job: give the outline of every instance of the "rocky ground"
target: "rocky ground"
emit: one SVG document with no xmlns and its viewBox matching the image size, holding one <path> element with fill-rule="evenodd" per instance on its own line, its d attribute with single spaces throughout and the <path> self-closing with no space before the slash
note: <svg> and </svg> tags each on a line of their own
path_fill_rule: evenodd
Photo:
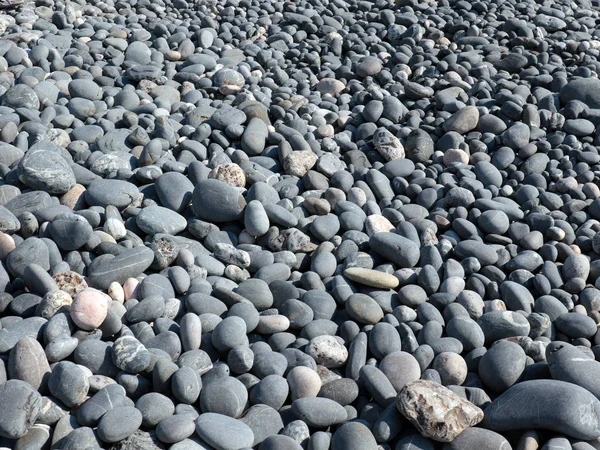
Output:
<svg viewBox="0 0 600 450">
<path fill-rule="evenodd" d="M 13 449 L 334 450 L 600 450 L 600 159 L 599 2 L 587 0 L 386 1 L 138 0 L 97 2 L 39 0 L 0 7 L 0 79 L 0 447 Z"/>
</svg>

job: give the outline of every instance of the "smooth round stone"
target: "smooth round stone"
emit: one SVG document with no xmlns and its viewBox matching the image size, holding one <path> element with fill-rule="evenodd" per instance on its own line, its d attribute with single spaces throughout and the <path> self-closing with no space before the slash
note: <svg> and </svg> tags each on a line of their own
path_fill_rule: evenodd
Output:
<svg viewBox="0 0 600 450">
<path fill-rule="evenodd" d="M 435 358 L 431 367 L 439 373 L 443 386 L 454 385 L 462 385 L 466 378 L 468 370 L 465 360 L 458 353 L 448 352 L 440 352 Z"/>
<path fill-rule="evenodd" d="M 478 225 L 485 233 L 489 234 L 493 234 L 504 235 L 508 231 L 510 224 L 509 219 L 505 212 L 499 211 L 490 210 L 488 211 L 484 211 L 481 215 L 477 220 Z"/>
<path fill-rule="evenodd" d="M 17 232 L 22 227 L 17 217 L 9 210 L 3 206 L 0 206 L 0 232 L 10 234 Z"/>
<path fill-rule="evenodd" d="M 89 385 L 88 376 L 81 367 L 71 362 L 63 361 L 58 363 L 52 368 L 52 372 L 48 381 L 48 387 L 52 395 L 58 399 L 64 404 L 69 407 L 74 407 L 80 405 L 85 399 L 89 390 Z"/>
<path fill-rule="evenodd" d="M 220 322 L 213 331 L 211 337 L 211 341 L 214 347 L 220 351 L 226 352 L 238 346 L 247 344 L 246 329 L 246 323 L 242 318 L 234 316 L 227 317 Z"/>
<path fill-rule="evenodd" d="M 405 385 L 420 378 L 421 374 L 421 369 L 417 360 L 409 353 L 401 351 L 388 354 L 385 358 L 382 359 L 379 367 L 389 380 L 394 388 L 399 393 Z"/>
<path fill-rule="evenodd" d="M 218 180 L 209 179 L 199 181 L 196 185 L 193 192 L 192 208 L 199 219 L 211 222 L 225 222 L 234 220 L 238 220 L 241 216 L 246 206 L 246 201 L 241 195 L 238 189 Z"/>
<path fill-rule="evenodd" d="M 193 404 L 198 399 L 202 387 L 200 379 L 190 367 L 182 367 L 174 373 L 171 379 L 171 388 L 174 397 L 181 402 L 187 404 Z"/>
<path fill-rule="evenodd" d="M 289 371 L 287 377 L 287 381 L 289 385 L 291 394 L 292 401 L 304 397 L 316 397 L 321 389 L 321 379 L 318 373 L 314 370 L 308 367 L 302 366 L 298 366 Z"/>
<path fill-rule="evenodd" d="M 87 79 L 76 79 L 69 82 L 68 86 L 69 94 L 73 97 L 79 97 L 94 101 L 97 100 L 101 100 L 102 96 L 102 91 L 101 87 L 97 85 L 94 81 Z"/>
<path fill-rule="evenodd" d="M 239 420 L 247 425 L 252 431 L 254 435 L 254 446 L 260 443 L 268 437 L 276 435 L 282 430 L 284 426 L 279 412 L 266 405 L 254 405 L 249 408 Z"/>
<path fill-rule="evenodd" d="M 353 380 L 349 378 L 341 378 L 330 381 L 326 381 L 319 392 L 319 397 L 323 397 L 338 402 L 340 405 L 345 406 L 349 405 L 358 398 L 359 390 L 358 384 Z"/>
<path fill-rule="evenodd" d="M 261 279 L 250 278 L 240 283 L 236 290 L 236 293 L 249 300 L 255 306 L 258 311 L 262 311 L 271 307 L 273 303 L 273 295 L 270 290 L 267 282 Z"/>
<path fill-rule="evenodd" d="M 411 307 L 416 307 L 421 304 L 425 303 L 427 300 L 427 293 L 421 286 L 417 285 L 408 285 L 402 287 L 398 292 L 398 298 L 401 303 L 406 306 Z"/>
<path fill-rule="evenodd" d="M 345 309 L 349 316 L 360 323 L 373 325 L 379 322 L 383 317 L 383 311 L 376 301 L 364 294 L 352 294 L 345 303 Z"/>
<path fill-rule="evenodd" d="M 160 233 L 165 234 L 175 235 L 185 230 L 187 223 L 186 219 L 175 211 L 159 206 L 148 206 L 150 207 L 143 208 L 136 217 L 136 224 L 143 232 L 149 235 L 152 235 Z"/>
<path fill-rule="evenodd" d="M 377 450 L 378 446 L 374 436 L 367 426 L 360 422 L 348 422 L 338 428 L 331 438 L 331 450 Z"/>
<path fill-rule="evenodd" d="M 281 376 L 274 374 L 265 377 L 253 387 L 250 393 L 250 402 L 253 404 L 265 404 L 277 410 L 279 410 L 283 405 L 289 394 L 289 387 L 285 379 Z"/>
<path fill-rule="evenodd" d="M 45 391 L 51 372 L 44 350 L 38 341 L 31 337 L 22 337 L 13 348 L 10 353 L 7 366 L 8 375 L 10 379 L 16 379 L 24 381 L 30 384 L 35 389 Z"/>
<path fill-rule="evenodd" d="M 347 417 L 346 410 L 338 403 L 330 399 L 317 397 L 305 397 L 294 400 L 291 408 L 296 417 L 313 427 L 324 428 L 346 421 Z"/>
<path fill-rule="evenodd" d="M 477 449 L 478 448 L 494 450 L 507 450 L 511 449 L 509 442 L 501 435 L 490 430 L 488 430 L 481 428 L 473 427 L 465 430 L 450 443 L 445 443 L 442 450 L 461 450 L 469 448 Z"/>
<path fill-rule="evenodd" d="M 133 336 L 125 335 L 116 340 L 112 348 L 112 361 L 119 369 L 132 374 L 136 374 L 142 372 L 150 365 L 151 359 L 151 355 L 144 345 Z"/>
<path fill-rule="evenodd" d="M 477 241 L 471 240 L 465 240 L 458 243 L 455 250 L 455 256 L 461 259 L 465 259 L 471 257 L 478 259 L 482 267 L 495 264 L 498 260 L 498 255 L 493 247 Z"/>
<path fill-rule="evenodd" d="M 379 359 L 382 359 L 388 355 L 395 352 L 400 351 L 402 347 L 400 334 L 397 329 L 391 324 L 384 322 L 380 322 L 374 326 L 369 335 L 369 348 L 375 357 Z"/>
<path fill-rule="evenodd" d="M 257 200 L 253 200 L 248 203 L 244 215 L 244 224 L 248 232 L 253 236 L 262 236 L 268 232 L 270 224 L 269 219 L 262 203 Z"/>
<path fill-rule="evenodd" d="M 215 413 L 232 417 L 239 417 L 242 413 L 248 399 L 248 392 L 242 383 L 236 378 L 226 376 L 218 380 L 214 380 L 203 386 L 200 395 L 200 407 L 203 412 Z"/>
<path fill-rule="evenodd" d="M 78 293 L 75 297 L 70 307 L 70 316 L 74 323 L 82 330 L 92 330 L 98 328 L 104 321 L 108 313 L 108 307 L 112 300 L 108 295 L 98 290 L 91 288 L 87 288 Z"/>
<path fill-rule="evenodd" d="M 592 318 L 588 316 L 574 312 L 570 313 L 564 314 L 556 318 L 554 322 L 558 330 L 570 337 L 575 338 L 588 338 L 596 334 L 597 330 L 596 324 Z"/>
<path fill-rule="evenodd" d="M 132 183 L 126 181 L 110 179 L 98 179 L 89 184 L 85 192 L 85 201 L 91 206 L 101 206 L 105 207 L 109 205 L 113 205 L 119 209 L 123 209 L 138 199 L 139 191 L 137 187 Z"/>
<path fill-rule="evenodd" d="M 162 443 L 172 444 L 180 442 L 194 434 L 195 430 L 195 421 L 193 416 L 186 414 L 180 414 L 172 416 L 163 419 L 156 428 L 156 436 Z"/>
<path fill-rule="evenodd" d="M 356 267 L 344 269 L 344 274 L 348 279 L 367 286 L 384 289 L 395 289 L 399 284 L 399 280 L 392 275 L 375 270 Z"/>
<path fill-rule="evenodd" d="M 100 420 L 98 424 L 97 431 L 99 438 L 104 442 L 109 443 L 113 443 L 121 441 L 129 437 L 139 428 L 142 423 L 142 413 L 134 407 L 130 406 L 121 406 L 108 411 Z"/>
<path fill-rule="evenodd" d="M 29 430 L 35 422 L 41 410 L 42 404 L 42 397 L 31 385 L 24 381 L 20 380 L 8 380 L 0 385 L 0 405 L 2 405 L 2 414 L 0 414 L 0 436 L 9 439 L 16 439 L 26 435 Z"/>
<path fill-rule="evenodd" d="M 526 362 L 526 355 L 524 350 L 516 343 L 505 340 L 502 340 L 495 343 L 481 358 L 479 364 L 479 375 L 486 386 L 496 392 L 503 392 L 516 383 L 524 371 Z"/>
<path fill-rule="evenodd" d="M 401 268 L 410 268 L 415 266 L 420 258 L 420 249 L 414 242 L 402 236 L 396 234 L 383 232 L 374 234 L 369 241 L 370 248 L 388 260 L 396 264 Z"/>
<path fill-rule="evenodd" d="M 182 318 L 180 322 L 180 334 L 182 345 L 184 351 L 199 349 L 201 344 L 202 328 L 201 322 L 199 316 L 193 313 L 187 313 Z"/>
<path fill-rule="evenodd" d="M 176 172 L 170 172 L 162 174 L 156 181 L 154 185 L 159 199 L 163 207 L 167 208 L 174 211 L 179 212 L 183 211 L 190 203 L 192 199 L 192 193 L 195 187 L 190 180 L 183 174 Z"/>
<path fill-rule="evenodd" d="M 224 415 L 213 413 L 203 413 L 195 421 L 196 432 L 201 439 L 217 450 L 236 450 L 252 447 L 254 442 L 254 435 L 250 427 L 241 421 Z"/>
<path fill-rule="evenodd" d="M 485 428 L 501 433 L 509 431 L 538 429 L 549 430 L 560 433 L 566 436 L 588 441 L 600 438 L 600 429 L 598 419 L 598 414 L 600 410 L 600 402 L 588 391 L 583 388 L 573 384 L 555 380 L 533 380 L 518 383 L 514 385 L 497 398 L 486 408 L 484 420 L 482 424 Z M 507 400 L 511 402 L 511 408 L 505 408 Z M 581 405 L 585 405 L 585 409 L 580 413 Z M 561 407 L 557 408 L 558 403 Z"/>
<path fill-rule="evenodd" d="M 455 316 L 446 324 L 446 332 L 448 336 L 459 340 L 463 346 L 464 351 L 468 352 L 476 348 L 483 347 L 485 340 L 485 336 L 480 326 L 473 320 L 469 317 L 459 316 Z"/>
<path fill-rule="evenodd" d="M 152 392 L 141 396 L 136 402 L 135 407 L 142 413 L 142 426 L 153 428 L 164 419 L 175 413 L 175 407 L 173 401 L 164 395 L 156 392 Z"/>
</svg>

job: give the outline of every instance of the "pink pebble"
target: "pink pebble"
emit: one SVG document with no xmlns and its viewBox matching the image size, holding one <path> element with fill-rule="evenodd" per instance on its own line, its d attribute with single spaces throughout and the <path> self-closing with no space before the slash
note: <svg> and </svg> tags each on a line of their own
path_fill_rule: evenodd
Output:
<svg viewBox="0 0 600 450">
<path fill-rule="evenodd" d="M 106 318 L 108 310 L 108 306 L 112 300 L 108 295 L 98 290 L 91 288 L 86 288 L 76 295 L 70 307 L 70 314 L 73 321 L 80 329 L 88 331 L 98 328 Z"/>
</svg>

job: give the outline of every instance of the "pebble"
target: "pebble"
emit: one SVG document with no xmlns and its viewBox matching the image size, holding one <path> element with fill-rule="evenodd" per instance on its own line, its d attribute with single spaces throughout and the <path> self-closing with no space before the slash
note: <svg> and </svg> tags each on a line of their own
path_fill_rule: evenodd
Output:
<svg viewBox="0 0 600 450">
<path fill-rule="evenodd" d="M 9 439 L 16 439 L 25 436 L 35 422 L 41 411 L 42 405 L 42 397 L 30 384 L 25 381 L 13 379 L 6 381 L 0 385 L 0 403 L 4 411 L 0 418 L 0 436 Z"/>
<path fill-rule="evenodd" d="M 398 395 L 396 404 L 401 414 L 409 420 L 419 431 L 424 436 L 439 442 L 451 442 L 464 431 L 485 419 L 483 411 L 471 403 L 459 397 L 448 389 L 432 381 L 426 380 L 417 380 L 406 385 Z"/>
<path fill-rule="evenodd" d="M 254 439 L 254 435 L 251 429 L 244 423 L 239 420 L 219 414 L 209 412 L 200 415 L 195 422 L 196 432 L 201 439 L 211 446 L 218 450 L 233 450 L 252 447 Z"/>
<path fill-rule="evenodd" d="M 70 316 L 74 323 L 80 328 L 87 331 L 99 328 L 107 317 L 109 305 L 112 301 L 109 296 L 101 291 L 91 288 L 86 288 L 79 292 L 74 298 L 70 306 Z"/>
<path fill-rule="evenodd" d="M 375 270 L 356 267 L 344 269 L 344 276 L 351 280 L 364 285 L 376 288 L 387 289 L 395 289 L 399 284 L 399 280 L 392 275 L 381 272 Z"/>
</svg>

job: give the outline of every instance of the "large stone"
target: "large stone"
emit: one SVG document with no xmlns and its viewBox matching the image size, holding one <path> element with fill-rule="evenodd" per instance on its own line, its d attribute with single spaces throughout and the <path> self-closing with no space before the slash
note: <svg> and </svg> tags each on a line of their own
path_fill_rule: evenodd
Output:
<svg viewBox="0 0 600 450">
<path fill-rule="evenodd" d="M 492 402 L 486 409 L 483 427 L 499 432 L 536 429 L 550 430 L 555 433 L 560 433 L 573 438 L 585 440 L 594 440 L 600 438 L 600 401 L 591 393 L 580 386 L 562 381 L 541 379 L 518 383 L 510 388 Z"/>
<path fill-rule="evenodd" d="M 0 386 L 0 436 L 11 439 L 15 439 L 24 436 L 35 422 L 42 406 L 42 396 L 26 382 L 19 380 L 8 380 Z"/>
<path fill-rule="evenodd" d="M 444 386 L 429 380 L 417 380 L 406 385 L 397 398 L 397 408 L 419 431 L 422 435 L 439 442 L 450 442 L 465 430 L 483 420 L 484 414 L 482 410 L 468 401 L 461 398 Z"/>
</svg>

